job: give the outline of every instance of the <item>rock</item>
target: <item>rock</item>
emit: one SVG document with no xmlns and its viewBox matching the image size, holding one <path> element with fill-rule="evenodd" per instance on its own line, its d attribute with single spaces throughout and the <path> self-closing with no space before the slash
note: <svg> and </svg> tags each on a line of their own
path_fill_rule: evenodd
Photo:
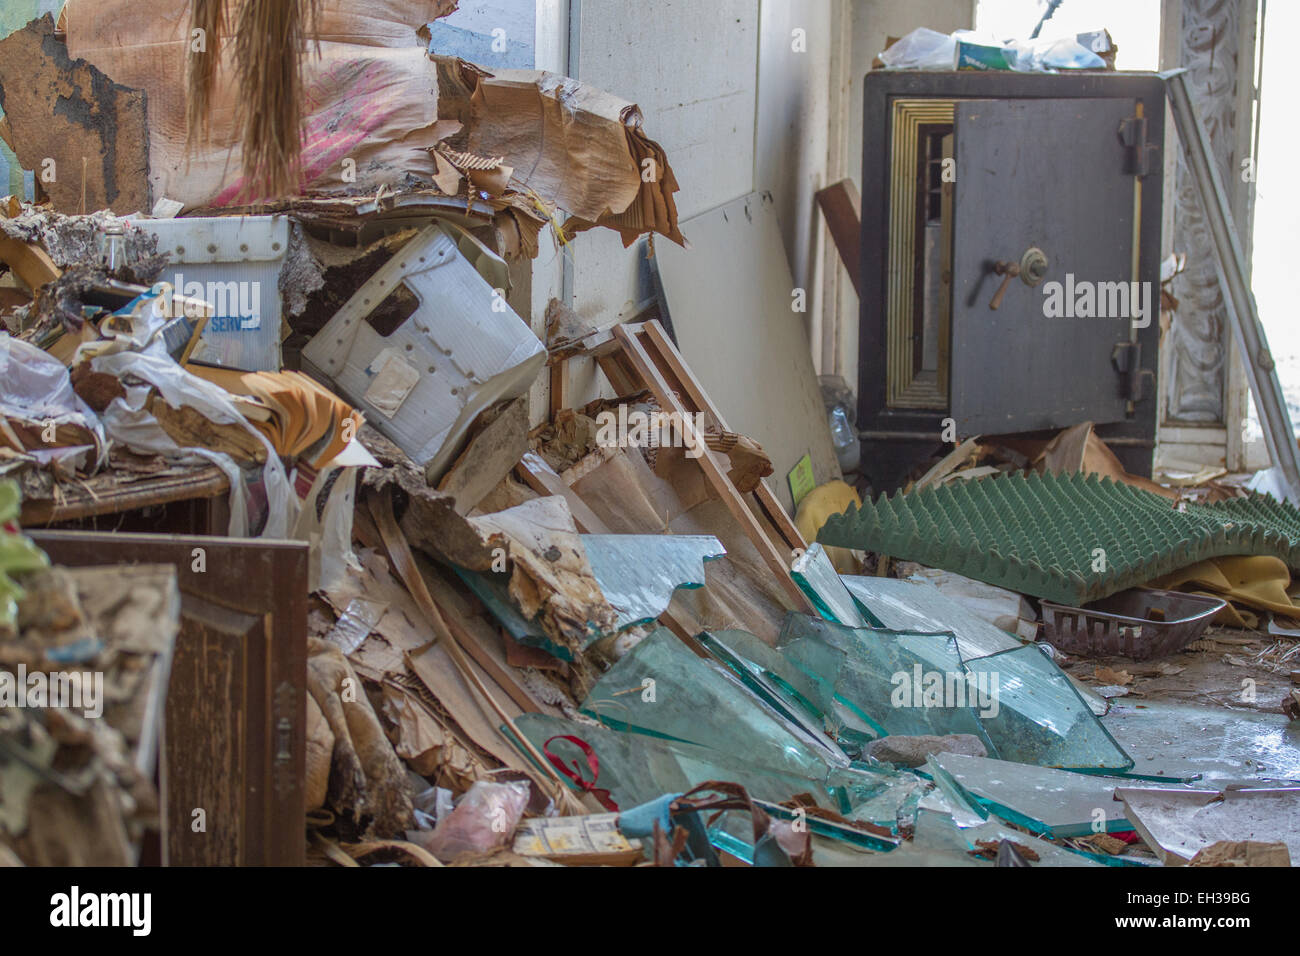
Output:
<svg viewBox="0 0 1300 956">
<path fill-rule="evenodd" d="M 986 747 L 978 737 L 968 734 L 920 735 L 914 736 L 894 735 L 873 741 L 868 748 L 869 755 L 878 760 L 910 767 L 918 767 L 924 764 L 930 755 L 937 753 L 953 753 L 984 758 L 988 755 Z"/>
</svg>

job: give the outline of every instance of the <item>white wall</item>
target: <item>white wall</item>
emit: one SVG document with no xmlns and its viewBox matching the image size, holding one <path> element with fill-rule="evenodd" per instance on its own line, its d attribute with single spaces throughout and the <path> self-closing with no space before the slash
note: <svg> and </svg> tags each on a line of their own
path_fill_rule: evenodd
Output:
<svg viewBox="0 0 1300 956">
<path fill-rule="evenodd" d="M 946 31 L 973 25 L 974 0 L 569 0 L 537 0 L 537 33 L 568 31 L 563 63 L 550 62 L 539 44 L 538 67 L 559 70 L 639 104 L 648 134 L 664 146 L 682 189 L 676 196 L 682 221 L 757 189 L 772 191 L 795 284 L 808 292 L 807 324 L 818 370 L 839 372 L 856 385 L 858 305 L 815 204 L 815 191 L 846 176 L 860 177 L 862 142 L 862 78 L 888 35 L 900 35 L 922 25 Z M 565 299 L 586 321 L 605 327 L 655 295 L 644 243 L 625 250 L 613 232 L 593 229 L 576 237 L 569 249 L 557 254 L 546 248 L 534 265 L 532 299 L 535 317 L 553 294 Z M 577 404 L 598 393 L 602 380 L 595 368 L 569 362 L 571 401 Z M 795 50 L 795 30 L 802 30 L 803 50 Z"/>
</svg>

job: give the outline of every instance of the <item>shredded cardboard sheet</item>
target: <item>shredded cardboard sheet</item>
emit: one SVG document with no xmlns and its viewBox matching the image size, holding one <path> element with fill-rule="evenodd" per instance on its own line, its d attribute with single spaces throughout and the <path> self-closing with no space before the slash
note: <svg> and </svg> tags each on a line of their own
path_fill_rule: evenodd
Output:
<svg viewBox="0 0 1300 956">
<path fill-rule="evenodd" d="M 612 95 L 559 75 L 522 70 L 503 70 L 490 77 L 481 78 L 471 96 L 472 120 L 469 141 L 470 151 L 481 155 L 509 157 L 521 180 L 574 215 L 593 221 L 608 212 L 621 212 L 633 203 L 639 189 L 640 175 L 627 148 L 625 131 L 618 117 L 627 103 Z"/>
<path fill-rule="evenodd" d="M 456 76 L 465 86 L 446 97 L 468 97 L 459 107 L 468 116 L 468 150 L 482 156 L 503 156 L 514 168 L 514 179 L 571 215 L 565 232 L 601 225 L 619 230 L 626 245 L 642 234 L 653 230 L 683 245 L 673 195 L 679 187 L 662 148 L 642 132 L 640 111 L 635 104 L 570 78 L 542 71 L 500 70 L 490 74 L 446 58 L 441 76 Z"/>
</svg>

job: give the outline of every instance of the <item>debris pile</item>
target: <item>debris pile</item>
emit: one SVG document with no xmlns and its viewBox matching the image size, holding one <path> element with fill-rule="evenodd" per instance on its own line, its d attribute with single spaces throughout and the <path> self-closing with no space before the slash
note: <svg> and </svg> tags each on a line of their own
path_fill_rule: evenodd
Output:
<svg viewBox="0 0 1300 956">
<path fill-rule="evenodd" d="M 6 266 L 0 344 L 0 685 L 26 697 L 23 708 L 0 708 L 0 853 L 26 863 L 136 863 L 145 828 L 181 840 L 152 785 L 159 717 L 183 719 L 166 690 L 174 657 L 191 681 L 209 665 L 191 642 L 229 634 L 257 637 L 209 656 L 300 655 L 255 712 L 275 793 L 302 793 L 302 807 L 271 824 L 314 863 L 346 866 L 1275 865 L 1297 861 L 1295 830 L 1268 822 L 1295 813 L 1300 746 L 1271 743 L 1267 754 L 1198 751 L 1210 725 L 1243 743 L 1292 732 L 1297 627 L 1290 571 L 1300 565 L 1300 511 L 1235 489 L 1175 488 L 1127 475 L 1086 422 L 1035 446 L 1012 436 L 963 442 L 898 495 L 866 503 L 839 471 L 825 408 L 797 408 L 815 437 L 737 433 L 735 395 L 715 398 L 695 371 L 709 363 L 653 318 L 592 326 L 553 300 L 540 337 L 510 280 L 512 266 L 537 254 L 547 224 L 557 244 L 593 227 L 683 242 L 671 166 L 634 105 L 563 76 L 479 67 L 411 45 L 404 5 L 320 3 L 320 57 L 304 56 L 298 196 L 266 196 L 268 152 L 241 157 L 254 128 L 214 101 L 186 159 L 184 3 L 109 0 L 59 30 L 48 16 L 0 42 L 0 88 L 13 87 L 15 65 L 61 84 L 86 75 L 117 122 L 98 131 L 123 145 L 133 116 L 148 150 L 148 182 L 124 166 L 87 171 L 85 188 L 0 206 L 0 262 Z M 273 595 L 298 631 L 276 632 L 234 594 L 200 602 L 187 582 L 209 560 L 201 534 L 256 540 L 268 556 L 288 540 L 307 553 L 303 586 Z M 1273 614 L 1269 645 L 1241 664 L 1286 690 L 1284 707 L 1126 701 L 1233 646 L 1224 626 L 1255 629 Z M 111 538 L 97 568 L 50 564 L 19 526 L 166 532 L 187 557 L 179 564 L 115 560 Z M 104 676 L 103 722 L 30 695 L 30 676 L 74 667 Z M 70 163 L 36 111 L 5 99 L 16 153 Z M 753 339 L 754 360 L 786 374 L 789 395 L 818 395 L 811 369 Z M 590 361 L 609 387 L 585 403 L 564 389 L 566 362 Z M 239 48 L 205 93 L 229 98 Z M 530 396 L 539 378 L 551 381 L 550 407 Z M 426 23 L 455 5 L 417 3 Z M 758 198 L 739 221 L 763 222 Z"/>
</svg>

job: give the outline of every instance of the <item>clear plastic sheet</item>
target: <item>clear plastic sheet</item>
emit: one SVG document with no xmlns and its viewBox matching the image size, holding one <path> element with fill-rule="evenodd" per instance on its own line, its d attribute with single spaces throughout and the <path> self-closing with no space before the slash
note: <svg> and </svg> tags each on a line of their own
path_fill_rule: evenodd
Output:
<svg viewBox="0 0 1300 956">
<path fill-rule="evenodd" d="M 159 355 L 125 351 L 97 356 L 91 362 L 93 370 L 113 375 L 127 383 L 132 376 L 154 386 L 172 408 L 192 407 L 213 423 L 242 425 L 265 446 L 267 458 L 262 473 L 267 500 L 267 520 L 261 536 L 284 539 L 296 520 L 299 502 L 287 478 L 281 460 L 267 438 L 243 418 L 224 389 L 188 373 L 164 353 Z M 219 466 L 228 477 L 231 489 L 230 536 L 248 537 L 247 496 L 241 471 L 231 456 L 202 447 L 181 447 L 172 440 L 145 407 L 148 390 L 145 386 L 126 386 L 126 396 L 115 398 L 100 416 L 109 437 L 141 453 L 162 455 L 172 460 L 198 457 Z M 162 350 L 160 341 L 150 348 Z"/>
<path fill-rule="evenodd" d="M 94 435 L 95 445 L 44 451 L 46 458 L 57 459 L 61 454 L 73 456 L 61 470 L 65 473 L 78 467 L 93 472 L 103 464 L 107 446 L 104 428 L 93 411 L 73 390 L 67 368 L 45 351 L 0 331 L 0 417 L 12 418 L 42 429 L 48 424 L 77 426 Z"/>
</svg>

